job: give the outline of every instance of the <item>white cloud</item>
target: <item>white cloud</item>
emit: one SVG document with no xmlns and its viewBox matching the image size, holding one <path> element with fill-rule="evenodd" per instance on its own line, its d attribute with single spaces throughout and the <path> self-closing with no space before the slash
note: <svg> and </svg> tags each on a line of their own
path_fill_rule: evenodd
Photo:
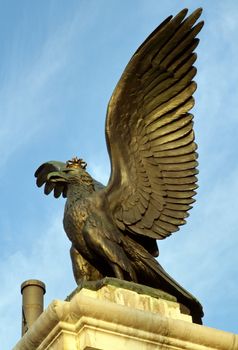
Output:
<svg viewBox="0 0 238 350">
<path fill-rule="evenodd" d="M 188 219 L 187 227 L 181 227 L 181 232 L 176 233 L 174 237 L 169 238 L 160 244 L 161 248 L 161 256 L 160 261 L 166 270 L 186 288 L 196 296 L 203 303 L 205 314 L 204 322 L 210 326 L 224 329 L 225 325 L 221 321 L 221 315 L 232 300 L 234 306 L 238 302 L 237 295 L 237 256 L 235 252 L 238 242 L 237 230 L 238 224 L 238 219 L 237 215 L 238 209 L 237 197 L 238 189 L 238 170 L 237 166 L 227 178 L 222 177 L 213 185 L 199 199 L 191 213 L 191 218 Z M 221 300 L 226 300 L 227 306 L 223 305 Z M 227 330 L 232 326 L 227 321 Z M 228 289 L 230 301 L 227 300 L 227 295 Z M 213 317 L 216 313 L 218 318 Z"/>
<path fill-rule="evenodd" d="M 172 237 L 161 243 L 161 262 L 165 269 L 184 286 L 204 301 L 205 312 L 213 317 L 216 322 L 223 309 L 228 309 L 237 302 L 237 233 L 238 221 L 237 216 L 238 208 L 236 194 L 238 193 L 236 149 L 230 136 L 237 126 L 237 59 L 236 30 L 238 21 L 235 2 L 228 1 L 229 5 L 225 2 L 219 2 L 220 10 L 214 15 L 206 4 L 204 14 L 207 20 L 201 36 L 198 61 L 198 91 L 196 96 L 195 125 L 200 156 L 199 196 L 187 225 Z M 61 24 L 59 31 L 50 33 L 47 41 L 39 50 L 37 59 L 20 71 L 14 58 L 10 79 L 3 82 L 0 91 L 0 106 L 1 124 L 0 135 L 1 167 L 18 148 L 31 140 L 46 123 L 54 93 L 54 84 L 63 69 L 67 69 L 69 51 L 76 28 L 89 26 L 96 20 L 93 27 L 98 29 L 98 35 L 108 35 L 108 31 L 100 32 L 102 13 L 93 1 L 92 5 L 88 5 L 69 22 Z M 31 231 L 36 237 L 34 245 L 26 248 L 23 242 L 21 251 L 16 251 L 0 264 L 0 273 L 2 278 L 0 316 L 1 328 L 0 333 L 1 345 L 3 349 L 9 348 L 9 339 L 5 339 L 7 334 L 11 334 L 12 346 L 20 336 L 20 284 L 27 278 L 38 278 L 46 282 L 48 288 L 46 303 L 57 297 L 63 299 L 69 291 L 75 288 L 68 253 L 69 243 L 63 231 L 61 223 L 62 219 L 61 214 L 55 213 L 55 217 L 49 224 L 45 223 L 45 232 L 37 232 L 37 221 Z M 88 164 L 93 164 L 90 174 L 96 179 L 106 185 L 109 174 L 109 160 L 105 166 L 98 148 L 97 159 L 87 159 Z M 151 1 L 151 8 L 146 2 L 142 2 L 147 13 L 141 12 L 142 25 L 150 28 L 151 9 L 156 1 Z M 234 309 L 223 321 L 235 323 Z M 163 5 L 161 11 L 167 15 L 175 12 L 172 5 L 168 11 Z M 162 17 L 159 9 L 151 14 L 155 21 Z M 89 50 L 84 58 L 89 60 L 85 67 L 91 65 Z M 8 231 L 16 233 L 12 224 Z M 175 6 L 181 7 L 181 3 L 177 1 Z M 107 56 L 114 48 L 109 47 Z M 86 45 L 95 45 L 89 41 Z M 232 154 L 232 161 L 227 157 Z M 91 97 L 88 89 L 89 101 Z M 139 21 L 137 16 L 134 22 Z M 229 296 L 225 295 L 228 290 Z"/>
<path fill-rule="evenodd" d="M 10 339 L 5 337 L 6 334 L 11 334 L 11 342 L 12 346 L 19 340 L 21 329 L 21 301 L 20 286 L 23 281 L 27 279 L 39 279 L 46 283 L 46 305 L 55 298 L 59 298 L 64 299 L 75 287 L 69 256 L 69 248 L 70 244 L 63 231 L 61 215 L 57 215 L 50 223 L 46 224 L 45 232 L 38 232 L 36 227 L 32 227 L 32 232 L 34 232 L 36 238 L 33 247 L 27 246 L 27 241 L 21 251 L 16 251 L 5 260 L 0 263 L 1 286 L 0 295 L 1 302 L 0 309 L 0 321 L 1 327 L 0 331 L 1 349 L 8 349 Z"/>
<path fill-rule="evenodd" d="M 24 144 L 28 143 L 39 129 L 45 124 L 45 120 L 49 114 L 49 106 L 54 96 L 54 88 L 49 89 L 54 80 L 65 66 L 67 62 L 67 57 L 70 41 L 73 35 L 75 22 L 64 23 L 62 27 L 58 31 L 50 33 L 47 40 L 42 46 L 38 48 L 38 55 L 30 57 L 29 61 L 27 65 L 19 65 L 17 61 L 18 55 L 18 46 L 15 47 L 15 51 L 11 54 L 16 57 L 13 61 L 9 70 L 7 79 L 3 80 L 0 89 L 0 110 L 1 120 L 0 141 L 1 161 L 0 166 L 3 166 L 10 156 L 20 147 Z M 52 123 L 49 119 L 48 124 Z"/>
</svg>

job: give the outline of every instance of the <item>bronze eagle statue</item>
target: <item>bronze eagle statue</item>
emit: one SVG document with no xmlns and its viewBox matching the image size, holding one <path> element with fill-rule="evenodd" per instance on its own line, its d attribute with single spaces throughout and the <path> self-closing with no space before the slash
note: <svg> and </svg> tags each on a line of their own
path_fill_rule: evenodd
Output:
<svg viewBox="0 0 238 350">
<path fill-rule="evenodd" d="M 157 240 L 165 239 L 183 225 L 194 200 L 197 178 L 197 157 L 192 120 L 193 116 L 189 112 L 194 105 L 193 93 L 196 89 L 196 84 L 193 80 L 197 70 L 193 65 L 196 60 L 195 49 L 199 41 L 196 37 L 203 25 L 203 21 L 196 23 L 203 10 L 197 9 L 187 17 L 188 10 L 184 9 L 174 17 L 170 16 L 160 24 L 135 52 L 125 69 L 109 101 L 106 120 L 106 140 L 111 162 L 111 174 L 107 186 L 103 186 L 91 177 L 86 170 L 86 163 L 81 159 L 75 158 L 67 162 L 50 161 L 41 165 L 35 172 L 37 186 L 45 185 L 44 191 L 47 195 L 53 190 L 56 198 L 62 195 L 67 198 L 63 221 L 65 232 L 72 243 L 71 254 L 74 276 L 78 284 L 83 280 L 97 280 L 107 276 L 130 281 L 161 289 L 175 296 L 178 301 L 189 308 L 194 321 L 200 324 L 203 313 L 201 304 L 189 293 L 167 274 L 155 258 L 158 254 Z"/>
</svg>

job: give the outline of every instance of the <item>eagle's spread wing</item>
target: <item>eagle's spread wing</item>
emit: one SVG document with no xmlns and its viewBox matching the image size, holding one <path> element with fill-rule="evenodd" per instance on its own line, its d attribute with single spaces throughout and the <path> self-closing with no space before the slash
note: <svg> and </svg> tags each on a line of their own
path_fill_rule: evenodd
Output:
<svg viewBox="0 0 238 350">
<path fill-rule="evenodd" d="M 106 136 L 111 162 L 111 176 L 106 191 L 110 207 L 115 221 L 122 230 L 126 229 L 133 233 L 151 237 L 155 239 L 163 239 L 179 229 L 180 225 L 184 224 L 196 192 L 197 156 L 193 130 L 192 115 L 188 113 L 194 104 L 193 94 L 196 88 L 196 83 L 191 81 L 197 72 L 193 65 L 196 59 L 195 49 L 199 41 L 196 37 L 203 25 L 203 21 L 195 24 L 201 13 L 201 9 L 197 10 L 185 19 L 188 10 L 184 9 L 174 18 L 170 17 L 163 22 L 146 40 L 133 55 L 113 93 L 108 106 L 106 125 Z"/>
</svg>

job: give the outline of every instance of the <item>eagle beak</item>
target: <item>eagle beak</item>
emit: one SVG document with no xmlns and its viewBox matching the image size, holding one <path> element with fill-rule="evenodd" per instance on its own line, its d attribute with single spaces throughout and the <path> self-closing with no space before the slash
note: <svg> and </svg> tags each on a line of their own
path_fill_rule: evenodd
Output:
<svg viewBox="0 0 238 350">
<path fill-rule="evenodd" d="M 65 172 L 59 171 L 60 172 L 55 171 L 57 172 L 52 172 L 47 175 L 47 181 L 50 182 L 54 183 L 59 182 L 67 182 L 67 176 Z"/>
</svg>

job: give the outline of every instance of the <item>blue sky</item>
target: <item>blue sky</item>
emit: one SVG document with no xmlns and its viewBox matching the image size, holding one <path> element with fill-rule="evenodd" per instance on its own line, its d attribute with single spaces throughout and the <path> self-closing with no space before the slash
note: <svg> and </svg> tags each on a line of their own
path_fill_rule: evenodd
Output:
<svg viewBox="0 0 238 350">
<path fill-rule="evenodd" d="M 35 186 L 34 172 L 41 163 L 48 160 L 66 160 L 77 154 L 88 162 L 88 171 L 96 178 L 106 184 L 110 173 L 104 135 L 104 124 L 107 104 L 114 87 L 130 57 L 150 32 L 166 17 L 187 7 L 191 10 L 201 6 L 204 10 L 202 17 L 206 23 L 200 36 L 201 41 L 198 48 L 196 105 L 194 109 L 196 140 L 199 146 L 199 186 L 197 200 L 186 225 L 177 233 L 160 244 L 160 262 L 169 273 L 202 302 L 205 312 L 204 325 L 238 333 L 237 315 L 238 309 L 238 256 L 237 252 L 238 238 L 238 164 L 237 160 L 238 134 L 237 90 L 238 72 L 238 47 L 237 43 L 238 21 L 238 4 L 236 0 L 218 1 L 99 0 L 48 0 L 34 1 L 0 0 L 0 116 L 1 120 L 0 137 L 0 187 L 1 191 L 0 234 L 1 259 L 0 264 L 1 287 L 0 292 L 0 343 L 2 349 L 10 349 L 20 337 L 21 315 L 20 285 L 25 279 L 38 278 L 47 284 L 46 305 L 53 299 L 64 299 L 75 287 L 68 250 L 70 246 L 62 227 L 64 200 L 44 196 L 43 191 Z"/>
</svg>

